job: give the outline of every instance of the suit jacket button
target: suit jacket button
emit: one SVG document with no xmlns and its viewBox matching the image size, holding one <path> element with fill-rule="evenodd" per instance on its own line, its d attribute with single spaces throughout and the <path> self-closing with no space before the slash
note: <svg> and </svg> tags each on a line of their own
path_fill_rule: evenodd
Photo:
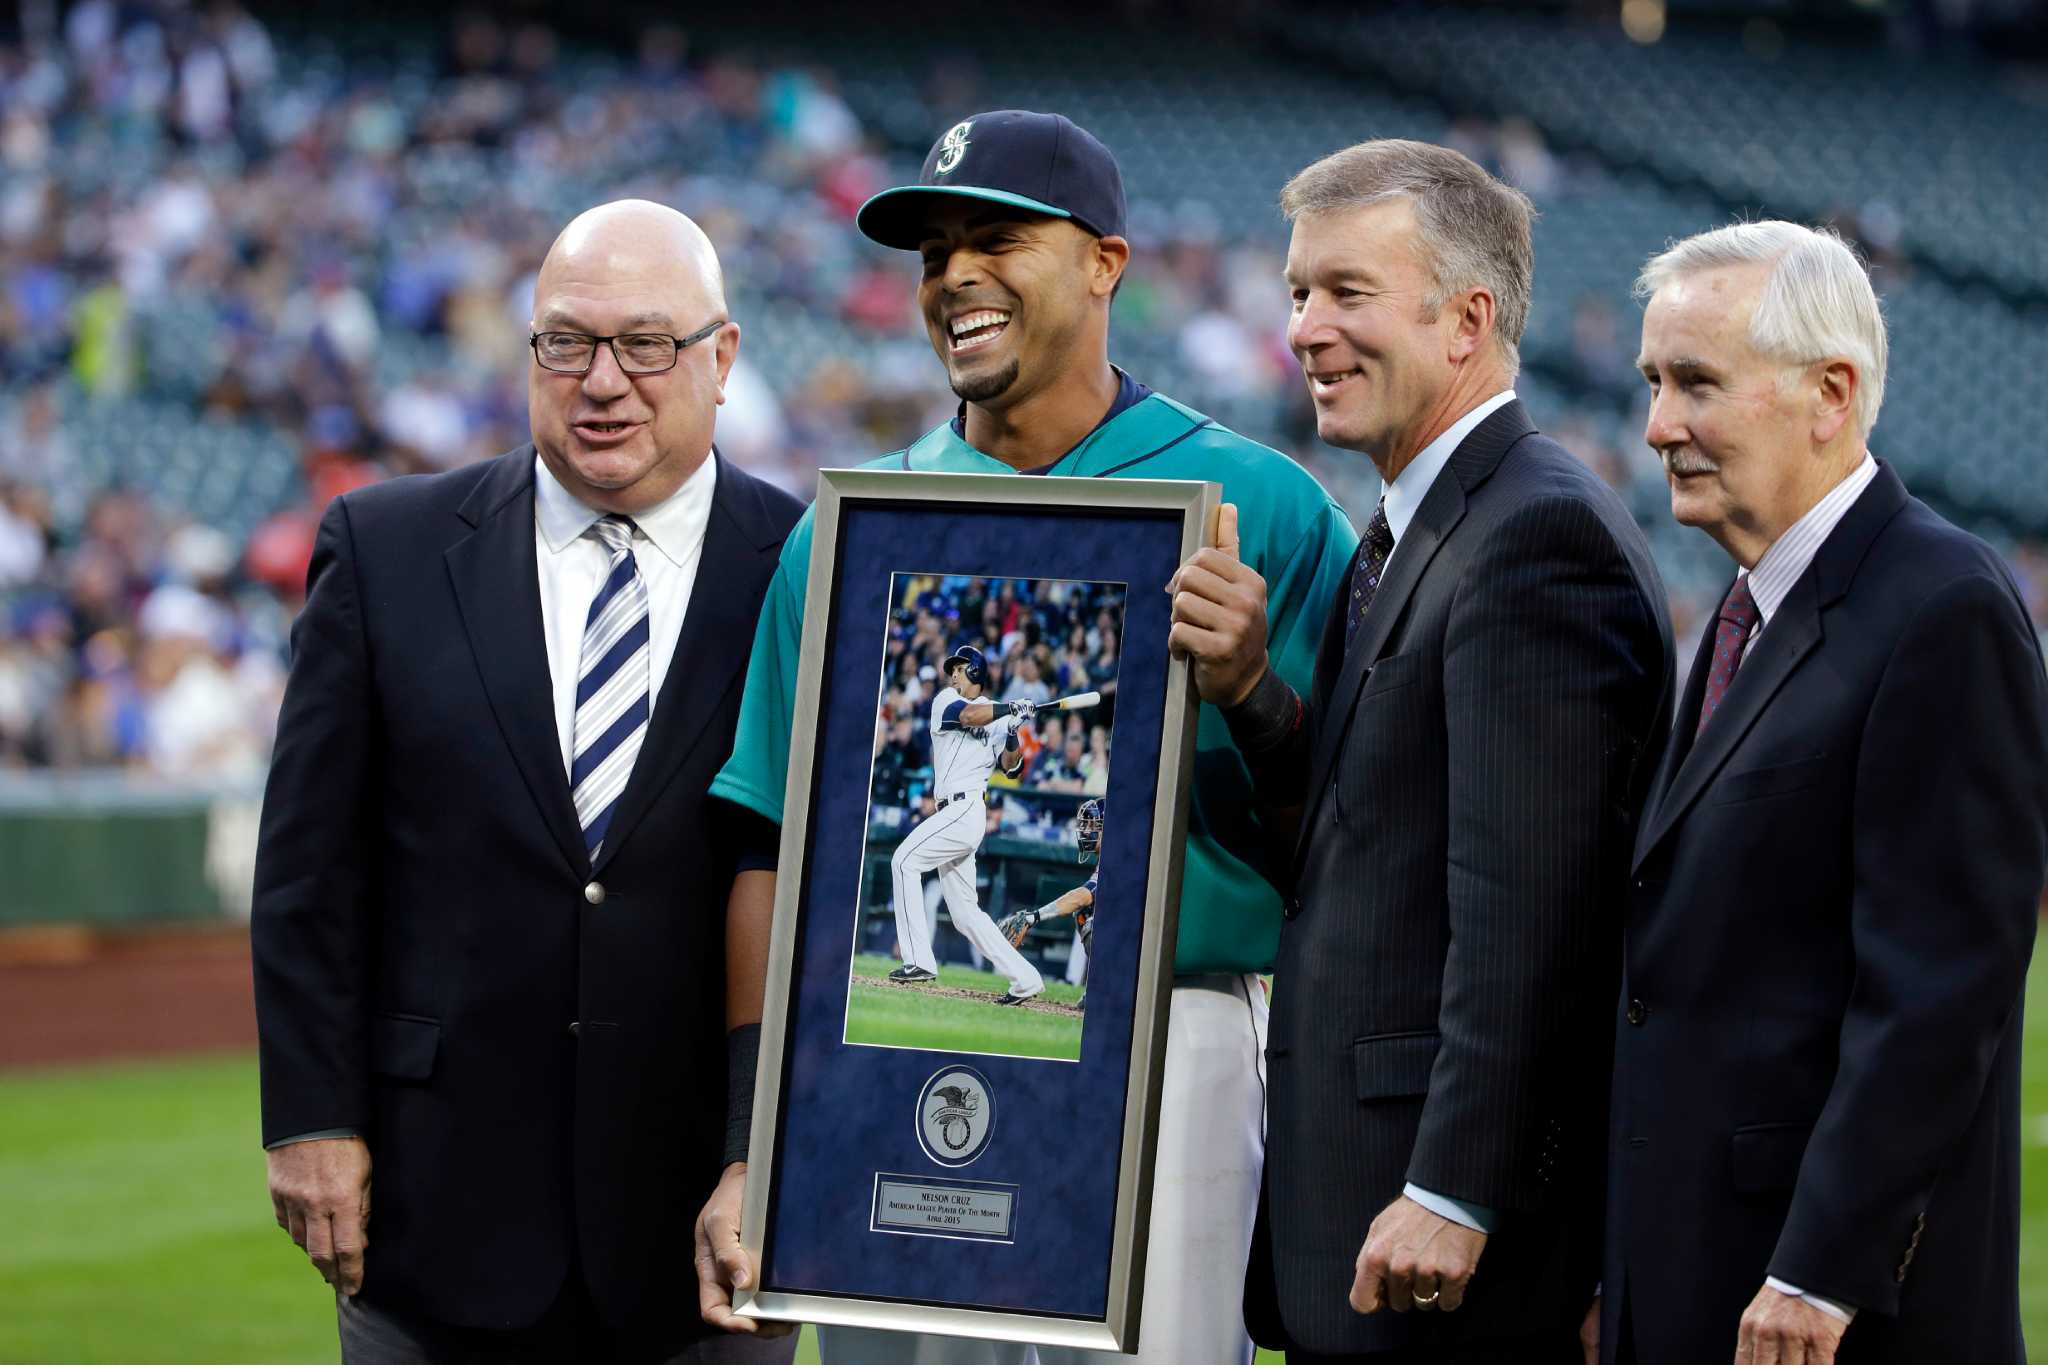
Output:
<svg viewBox="0 0 2048 1365">
<path fill-rule="evenodd" d="M 568 1034 L 572 1037 L 576 1037 L 580 1035 L 580 1022 L 571 1021 L 567 1027 Z"/>
<path fill-rule="evenodd" d="M 584 899 L 592 906 L 602 905 L 606 897 L 606 891 L 601 883 L 592 880 L 583 890 Z"/>
<path fill-rule="evenodd" d="M 1284 907 L 1286 916 L 1290 918 L 1299 916 L 1302 911 L 1302 899 L 1297 895 L 1289 898 Z"/>
<path fill-rule="evenodd" d="M 1628 1003 L 1625 1016 L 1629 1024 L 1633 1026 L 1639 1026 L 1643 1024 L 1647 1016 L 1647 1006 L 1639 999 L 1631 999 Z"/>
</svg>

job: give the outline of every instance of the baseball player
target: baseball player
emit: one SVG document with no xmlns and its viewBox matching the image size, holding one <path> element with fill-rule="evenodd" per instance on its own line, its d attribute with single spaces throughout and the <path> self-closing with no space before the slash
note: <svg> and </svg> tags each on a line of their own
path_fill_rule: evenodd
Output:
<svg viewBox="0 0 2048 1365">
<path fill-rule="evenodd" d="M 1074 917 L 1084 955 L 1081 997 L 1077 1006 L 1085 1011 L 1087 974 L 1092 964 L 1092 930 L 1100 871 L 1100 853 L 1107 798 L 1095 798 L 1082 803 L 1077 812 L 1076 829 L 1080 862 L 1098 864 L 1087 882 L 1041 907 L 1016 911 L 1001 921 L 999 927 L 1004 937 L 1012 946 L 1021 948 L 1023 940 L 1032 928 L 1045 921 L 1066 916 Z"/>
<path fill-rule="evenodd" d="M 1017 731 L 1031 719 L 1034 703 L 990 701 L 983 697 L 989 674 L 982 651 L 965 645 L 946 658 L 941 671 L 945 685 L 934 699 L 930 721 L 933 779 L 938 809 L 899 844 L 892 857 L 893 907 L 904 962 L 888 979 L 906 985 L 934 979 L 937 974 L 929 923 L 924 914 L 923 874 L 937 869 L 946 906 L 954 924 L 1009 981 L 1009 989 L 996 1003 L 1013 1007 L 1043 992 L 1044 980 L 979 905 L 975 877 L 975 856 L 985 834 L 985 798 L 988 779 L 998 762 L 1013 776 L 1024 763 Z"/>
<path fill-rule="evenodd" d="M 961 404 L 957 417 L 868 468 L 1082 477 L 1215 480 L 1240 511 L 1235 549 L 1266 581 L 1271 666 L 1301 693 L 1308 691 L 1318 644 L 1346 580 L 1358 539 L 1343 511 L 1299 464 L 1140 384 L 1109 361 L 1110 302 L 1130 255 L 1121 175 L 1108 148 L 1062 116 L 1008 110 L 962 119 L 933 145 L 918 183 L 882 192 L 860 210 L 858 226 L 877 243 L 919 254 L 916 297 L 934 352 Z M 1271 968 L 1283 920 L 1274 850 L 1257 814 L 1249 772 L 1220 711 L 1204 703 L 1198 723 L 1154 1184 L 1139 1365 L 1249 1365 L 1253 1351 L 1241 1319 L 1242 1288 L 1263 1163 L 1264 993 L 1255 974 Z M 728 904 L 731 1165 L 698 1221 L 700 1298 L 709 1321 L 744 1333 L 754 1324 L 729 1312 L 733 1276 L 756 1273 L 738 1234 L 754 1057 L 774 896 L 774 829 L 765 826 L 760 849 L 743 858 Z M 710 791 L 771 826 L 781 823 L 813 524 L 808 513 L 787 540 L 757 628 L 733 755 Z M 1019 1365 L 1069 1365 L 1085 1352 L 834 1327 L 819 1330 L 824 1365 Z"/>
</svg>

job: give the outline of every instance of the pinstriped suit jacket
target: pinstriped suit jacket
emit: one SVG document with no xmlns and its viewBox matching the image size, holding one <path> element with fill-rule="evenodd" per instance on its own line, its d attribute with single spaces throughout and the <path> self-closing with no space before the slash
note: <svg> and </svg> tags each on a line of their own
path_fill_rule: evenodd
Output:
<svg viewBox="0 0 2048 1365">
<path fill-rule="evenodd" d="M 1304 808 L 1293 895 L 1279 951 L 1270 1039 L 1268 1158 L 1247 1297 L 1247 1322 L 1262 1343 L 1339 1355 L 1569 1328 L 1585 1310 L 1599 1265 L 1601 1165 L 1623 894 L 1635 824 L 1670 716 L 1673 648 L 1663 588 L 1640 531 L 1615 494 L 1563 448 L 1538 434 L 1518 401 L 1493 412 L 1458 448 L 1420 505 L 1347 656 L 1340 604 L 1325 637 L 1306 728 L 1261 770 L 1261 798 Z M 1357 1315 L 1346 1300 L 1369 1223 L 1410 1182 L 1502 1213 L 1461 1312 Z"/>
</svg>

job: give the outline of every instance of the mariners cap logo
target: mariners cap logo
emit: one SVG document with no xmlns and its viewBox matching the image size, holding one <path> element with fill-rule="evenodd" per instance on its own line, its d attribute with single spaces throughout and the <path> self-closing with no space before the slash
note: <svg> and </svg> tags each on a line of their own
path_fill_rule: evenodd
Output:
<svg viewBox="0 0 2048 1365">
<path fill-rule="evenodd" d="M 943 135 L 940 144 L 940 152 L 934 171 L 939 174 L 946 174 L 955 170 L 964 157 L 970 144 L 968 134 L 972 126 L 972 120 L 965 120 L 956 124 Z"/>
<path fill-rule="evenodd" d="M 971 1163 L 985 1150 L 993 1129 L 995 1115 L 993 1097 L 985 1077 L 971 1067 L 953 1065 L 932 1076 L 920 1090 L 917 1108 L 917 1127 L 920 1143 L 928 1157 L 941 1166 L 958 1167 Z"/>
</svg>

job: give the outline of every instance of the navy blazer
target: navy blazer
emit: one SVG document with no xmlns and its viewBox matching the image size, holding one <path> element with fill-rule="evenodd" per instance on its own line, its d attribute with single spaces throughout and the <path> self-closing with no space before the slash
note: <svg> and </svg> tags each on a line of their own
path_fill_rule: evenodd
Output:
<svg viewBox="0 0 2048 1365">
<path fill-rule="evenodd" d="M 1769 1275 L 1861 1310 L 1842 1342 L 1841 1362 L 2016 1364 L 2024 1359 L 2017 1305 L 2021 999 L 2048 859 L 2048 705 L 2037 638 L 2007 569 L 1989 549 L 1911 498 L 1891 468 L 1882 466 L 1757 638 L 1705 733 L 1693 744 L 1714 634 L 1703 639 L 1634 855 L 1612 1099 L 1602 1352 L 1613 1362 L 1625 1297 L 1638 1359 L 1663 1365 L 1727 1365 L 1742 1312 Z"/>
<path fill-rule="evenodd" d="M 1259 796 L 1277 806 L 1304 804 L 1295 894 L 1279 945 L 1269 1041 L 1268 1155 L 1246 1291 L 1247 1324 L 1261 1345 L 1339 1355 L 1572 1330 L 1587 1308 L 1597 1271 L 1609 1022 L 1626 863 L 1671 706 L 1672 649 L 1663 588 L 1642 533 L 1613 491 L 1510 402 L 1487 416 L 1459 446 L 1422 500 L 1348 652 L 1340 597 L 1322 643 L 1309 717 L 1288 761 L 1259 761 Z M 1499 1211 L 1500 1219 L 1459 1312 L 1358 1315 L 1347 1304 L 1356 1258 L 1372 1221 L 1410 1183 Z"/>
<path fill-rule="evenodd" d="M 698 573 L 673 662 L 596 866 L 588 862 L 562 762 L 540 617 L 531 445 L 473 467 L 362 488 L 331 503 L 320 525 L 264 807 L 252 912 L 265 1141 L 338 1127 L 366 1135 L 374 1164 L 364 1294 L 451 1325 L 505 1329 L 528 1325 L 551 1306 L 574 1265 L 612 1326 L 655 1349 L 677 1349 L 699 1333 L 687 1230 L 720 1174 L 725 1102 L 724 913 L 733 870 L 732 840 L 716 837 L 707 787 L 730 750 L 743 672 L 763 593 L 800 504 L 721 459 Z"/>
</svg>

